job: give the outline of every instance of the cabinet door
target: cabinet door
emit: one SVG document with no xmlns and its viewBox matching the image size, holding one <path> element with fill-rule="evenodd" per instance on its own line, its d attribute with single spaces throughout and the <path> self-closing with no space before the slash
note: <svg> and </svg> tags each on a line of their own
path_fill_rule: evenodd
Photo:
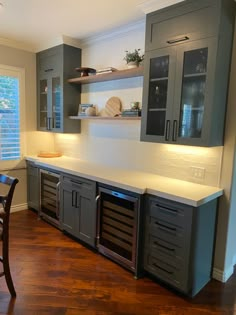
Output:
<svg viewBox="0 0 236 315">
<path fill-rule="evenodd" d="M 40 130 L 61 130 L 62 104 L 62 93 L 61 78 L 59 74 L 53 73 L 52 76 L 49 74 L 40 78 L 39 83 L 39 111 L 38 115 L 39 119 L 38 124 Z"/>
<path fill-rule="evenodd" d="M 76 196 L 75 193 L 70 185 L 66 185 L 62 182 L 61 189 L 61 219 L 62 229 L 73 235 L 74 235 L 75 227 L 75 205 L 76 199 L 75 201 Z"/>
<path fill-rule="evenodd" d="M 27 163 L 27 197 L 28 207 L 32 208 L 38 211 L 39 211 L 39 168 Z"/>
<path fill-rule="evenodd" d="M 173 132 L 173 141 L 181 144 L 202 145 L 206 145 L 210 128 L 211 122 L 210 116 L 212 112 L 214 83 L 216 79 L 214 76 L 214 72 L 216 61 L 216 55 L 217 43 L 216 39 L 211 39 L 209 40 L 203 40 L 179 46 L 177 50 L 177 60 L 174 103 Z"/>
<path fill-rule="evenodd" d="M 96 209 L 95 196 L 91 194 L 90 189 L 85 188 L 87 187 L 82 187 L 80 191 L 77 196 L 79 211 L 77 212 L 76 223 L 78 235 L 79 239 L 94 247 L 95 246 L 96 228 Z"/>
<path fill-rule="evenodd" d="M 145 65 L 143 99 L 142 125 L 141 132 L 141 140 L 159 142 L 169 141 L 171 134 L 172 109 L 174 93 L 175 65 L 175 60 L 176 52 L 175 48 L 168 48 L 146 53 L 145 58 Z"/>
</svg>

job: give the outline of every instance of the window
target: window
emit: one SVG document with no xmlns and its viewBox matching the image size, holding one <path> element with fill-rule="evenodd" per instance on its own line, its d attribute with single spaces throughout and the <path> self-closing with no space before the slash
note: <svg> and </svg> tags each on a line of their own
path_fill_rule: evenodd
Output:
<svg viewBox="0 0 236 315">
<path fill-rule="evenodd" d="M 6 167 L 7 168 L 12 166 L 10 162 L 10 164 L 6 161 L 15 161 L 15 162 L 20 160 L 23 153 L 23 145 L 22 120 L 25 115 L 22 115 L 24 107 L 24 70 L 22 69 L 4 66 L 0 64 L 0 157 L 1 169 Z"/>
</svg>

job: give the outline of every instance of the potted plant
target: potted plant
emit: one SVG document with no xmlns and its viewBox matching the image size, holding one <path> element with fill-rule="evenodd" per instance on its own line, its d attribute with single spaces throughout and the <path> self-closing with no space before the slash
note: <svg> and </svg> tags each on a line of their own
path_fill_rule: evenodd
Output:
<svg viewBox="0 0 236 315">
<path fill-rule="evenodd" d="M 126 51 L 126 57 L 125 55 L 124 59 L 127 63 L 129 69 L 130 68 L 138 67 L 143 60 L 145 56 L 140 53 L 140 49 L 136 49 L 132 52 Z"/>
</svg>

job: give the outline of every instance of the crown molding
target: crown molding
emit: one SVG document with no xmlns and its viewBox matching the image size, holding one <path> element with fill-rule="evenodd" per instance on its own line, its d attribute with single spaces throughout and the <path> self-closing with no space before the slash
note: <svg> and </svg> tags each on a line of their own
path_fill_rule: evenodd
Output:
<svg viewBox="0 0 236 315">
<path fill-rule="evenodd" d="M 138 31 L 145 31 L 145 18 L 142 19 L 137 21 L 133 23 L 128 24 L 114 29 L 109 31 L 92 36 L 81 40 L 80 42 L 83 48 L 84 47 L 89 46 L 96 43 L 109 40 L 112 39 L 122 37 L 126 35 L 131 32 Z"/>
<path fill-rule="evenodd" d="M 150 13 L 157 10 L 161 9 L 180 2 L 184 1 L 186 0 L 148 0 L 138 5 L 139 8 L 146 14 Z"/>
<path fill-rule="evenodd" d="M 20 42 L 15 40 L 11 40 L 7 38 L 0 38 L 0 45 L 13 48 L 30 52 L 35 52 L 35 46 L 24 42 Z"/>
<path fill-rule="evenodd" d="M 36 47 L 35 52 L 38 52 L 55 46 L 63 44 L 66 44 L 74 47 L 81 48 L 81 41 L 77 39 L 69 37 L 69 36 L 64 35 L 56 37 L 52 40 L 42 42 Z"/>
</svg>

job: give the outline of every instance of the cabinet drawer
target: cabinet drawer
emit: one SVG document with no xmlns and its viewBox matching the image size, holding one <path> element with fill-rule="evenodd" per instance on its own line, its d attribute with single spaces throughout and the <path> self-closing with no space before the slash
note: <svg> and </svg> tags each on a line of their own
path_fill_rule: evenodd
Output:
<svg viewBox="0 0 236 315">
<path fill-rule="evenodd" d="M 179 246 L 183 246 L 185 236 L 185 232 L 183 228 L 156 219 L 152 217 L 150 217 L 148 221 L 149 221 L 149 226 L 148 228 L 150 233 L 154 236 L 158 237 L 171 243 Z"/>
<path fill-rule="evenodd" d="M 145 254 L 145 258 L 144 263 L 145 270 L 149 272 L 160 279 L 174 286 L 183 290 L 184 291 L 186 291 L 187 285 L 187 276 L 186 278 L 187 271 L 182 266 L 178 264 L 174 261 L 168 260 L 170 261 L 166 262 L 165 258 L 152 252 L 150 252 Z"/>
<path fill-rule="evenodd" d="M 52 48 L 38 53 L 37 56 L 37 69 L 40 75 L 44 75 L 48 73 L 57 72 L 58 72 L 62 69 L 63 65 L 63 60 L 62 56 L 63 50 L 62 46 L 57 46 Z"/>
<path fill-rule="evenodd" d="M 218 15 L 217 6 L 211 6 L 195 9 L 197 10 L 193 11 L 193 5 L 184 5 L 177 11 L 173 9 L 171 10 L 164 10 L 153 15 L 147 16 L 147 23 L 146 30 L 147 28 L 146 39 L 146 50 L 150 50 L 173 45 L 174 44 L 180 43 L 183 41 L 190 41 L 204 38 L 214 36 L 217 34 L 217 23 Z"/>
<path fill-rule="evenodd" d="M 95 182 L 79 177 L 73 176 L 63 175 L 62 178 L 62 184 L 68 185 L 73 189 L 80 191 L 81 189 L 83 192 L 83 194 L 91 195 L 95 195 L 95 190 L 96 186 Z"/>
<path fill-rule="evenodd" d="M 185 213 L 184 209 L 178 208 L 173 206 L 173 207 L 168 206 L 167 204 L 161 203 L 157 200 L 154 199 L 150 201 L 150 216 L 154 218 L 158 219 L 183 227 L 185 223 L 184 217 Z"/>
<path fill-rule="evenodd" d="M 146 236 L 145 245 L 150 250 L 156 252 L 161 253 L 165 255 L 171 259 L 174 260 L 182 261 L 187 254 L 183 243 L 181 242 L 178 244 L 171 243 L 161 238 L 150 233 Z"/>
</svg>

